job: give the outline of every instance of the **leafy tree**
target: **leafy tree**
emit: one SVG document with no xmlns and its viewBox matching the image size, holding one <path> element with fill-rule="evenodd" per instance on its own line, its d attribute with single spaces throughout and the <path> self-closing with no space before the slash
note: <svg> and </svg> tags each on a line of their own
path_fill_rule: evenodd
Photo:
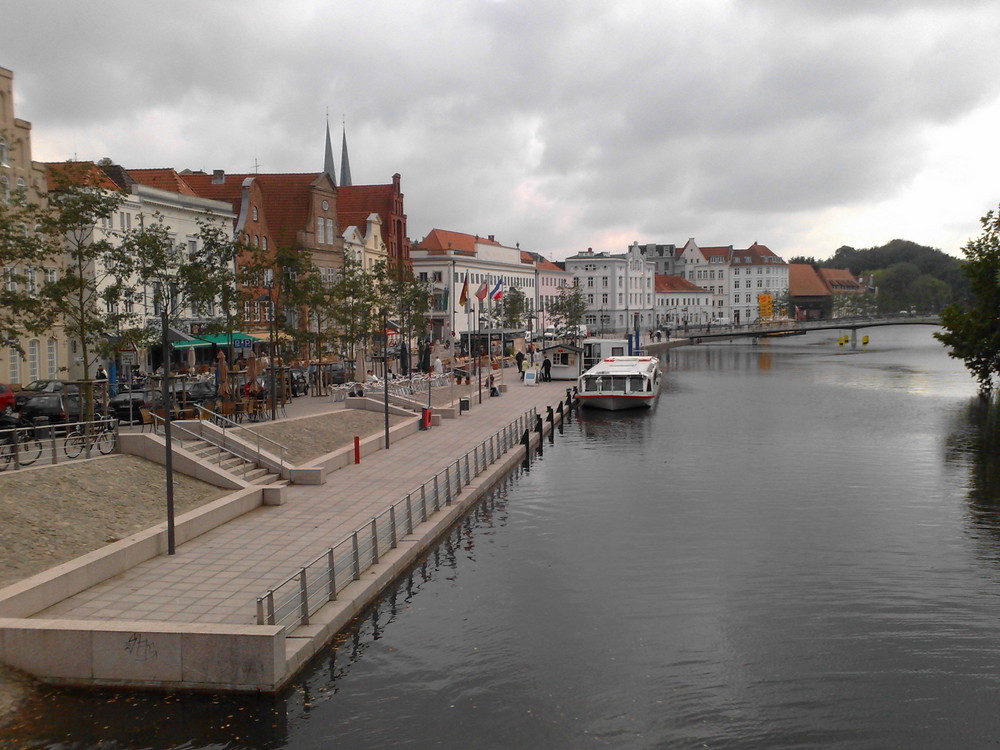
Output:
<svg viewBox="0 0 1000 750">
<path fill-rule="evenodd" d="M 372 275 L 365 270 L 360 260 L 349 254 L 345 259 L 343 266 L 331 288 L 331 306 L 328 311 L 331 322 L 338 331 L 343 350 L 348 360 L 355 363 L 359 354 L 365 350 L 370 335 L 374 327 L 374 299 L 372 294 L 373 282 Z"/>
<path fill-rule="evenodd" d="M 497 307 L 496 314 L 501 326 L 507 329 L 521 329 L 528 314 L 527 299 L 526 295 L 517 287 L 511 287 L 504 294 Z"/>
<path fill-rule="evenodd" d="M 911 297 L 910 288 L 921 275 L 918 267 L 914 263 L 903 262 L 897 263 L 886 269 L 875 271 L 873 275 L 873 280 L 877 290 L 879 311 L 883 313 L 890 313 L 909 308 L 911 304 Z"/>
<path fill-rule="evenodd" d="M 548 310 L 548 315 L 557 329 L 566 327 L 579 326 L 582 322 L 587 309 L 586 299 L 579 283 L 579 279 L 574 279 L 574 284 L 560 287 L 558 296 L 551 301 Z"/>
<path fill-rule="evenodd" d="M 941 314 L 943 330 L 934 336 L 950 348 L 949 355 L 962 360 L 978 382 L 980 393 L 989 396 L 995 387 L 1000 369 L 1000 214 L 991 210 L 981 219 L 982 233 L 967 243 L 963 250 L 966 259 L 963 270 L 968 279 L 971 292 L 971 302 L 965 305 L 955 304 L 948 306 Z"/>
</svg>

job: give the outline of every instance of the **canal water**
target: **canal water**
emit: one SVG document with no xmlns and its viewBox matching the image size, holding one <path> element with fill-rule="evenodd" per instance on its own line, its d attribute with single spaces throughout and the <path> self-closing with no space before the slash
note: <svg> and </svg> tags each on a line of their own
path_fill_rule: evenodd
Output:
<svg viewBox="0 0 1000 750">
<path fill-rule="evenodd" d="M 627 413 L 583 413 L 564 426 L 532 464 L 511 477 L 341 640 L 316 660 L 291 689 L 276 699 L 49 691 L 33 697 L 0 738 L 0 746 L 43 748 L 697 748 L 980 748 L 1000 744 L 1000 420 L 976 400 L 973 380 L 932 338 L 930 327 L 873 329 L 868 347 L 854 351 L 836 344 L 837 331 L 765 341 L 704 345 L 671 351 L 665 389 L 655 410 Z"/>
</svg>

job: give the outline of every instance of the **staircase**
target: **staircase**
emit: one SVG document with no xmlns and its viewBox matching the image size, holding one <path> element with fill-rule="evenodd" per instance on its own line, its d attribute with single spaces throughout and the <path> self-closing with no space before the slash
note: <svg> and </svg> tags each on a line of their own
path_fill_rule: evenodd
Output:
<svg viewBox="0 0 1000 750">
<path fill-rule="evenodd" d="M 198 458 L 202 462 L 214 465 L 236 478 L 253 485 L 287 485 L 290 483 L 278 474 L 258 465 L 250 459 L 244 458 L 226 449 L 199 438 L 191 436 L 186 436 L 179 441 L 181 447 Z"/>
</svg>

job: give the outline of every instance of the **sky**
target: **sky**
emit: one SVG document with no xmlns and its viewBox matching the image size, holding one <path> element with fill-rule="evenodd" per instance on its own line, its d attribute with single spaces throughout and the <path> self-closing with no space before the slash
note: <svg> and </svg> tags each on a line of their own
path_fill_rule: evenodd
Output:
<svg viewBox="0 0 1000 750">
<path fill-rule="evenodd" d="M 841 246 L 874 247 L 900 237 L 959 256 L 965 243 L 980 232 L 979 218 L 1000 203 L 1000 4 L 992 0 L 365 0 L 173 0 L 166 2 L 6 0 L 0 30 L 0 66 L 14 71 L 16 116 L 32 122 L 33 157 L 41 161 L 111 159 L 127 168 L 171 167 L 236 172 L 320 172 L 328 119 L 339 171 L 341 130 L 346 127 L 353 184 L 384 184 L 400 173 L 410 238 L 419 242 L 433 227 L 486 236 L 559 260 L 588 248 L 621 252 L 631 243 L 683 244 L 691 236 L 702 246 L 764 244 L 783 257 L 829 257 Z"/>
</svg>

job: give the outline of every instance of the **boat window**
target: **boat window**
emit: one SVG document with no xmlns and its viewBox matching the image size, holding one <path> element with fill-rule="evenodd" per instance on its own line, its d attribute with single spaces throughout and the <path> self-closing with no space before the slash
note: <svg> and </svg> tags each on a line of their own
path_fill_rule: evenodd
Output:
<svg viewBox="0 0 1000 750">
<path fill-rule="evenodd" d="M 611 346 L 611 356 L 625 356 L 625 348 L 622 346 Z"/>
<path fill-rule="evenodd" d="M 599 378 L 593 377 L 585 378 L 584 383 L 584 391 L 597 391 Z"/>
<path fill-rule="evenodd" d="M 624 376 L 606 376 L 602 378 L 600 391 L 617 391 L 624 392 L 625 390 L 627 378 Z"/>
<path fill-rule="evenodd" d="M 645 378 L 640 375 L 633 375 L 629 377 L 629 392 L 641 392 L 645 390 L 644 385 Z"/>
</svg>

